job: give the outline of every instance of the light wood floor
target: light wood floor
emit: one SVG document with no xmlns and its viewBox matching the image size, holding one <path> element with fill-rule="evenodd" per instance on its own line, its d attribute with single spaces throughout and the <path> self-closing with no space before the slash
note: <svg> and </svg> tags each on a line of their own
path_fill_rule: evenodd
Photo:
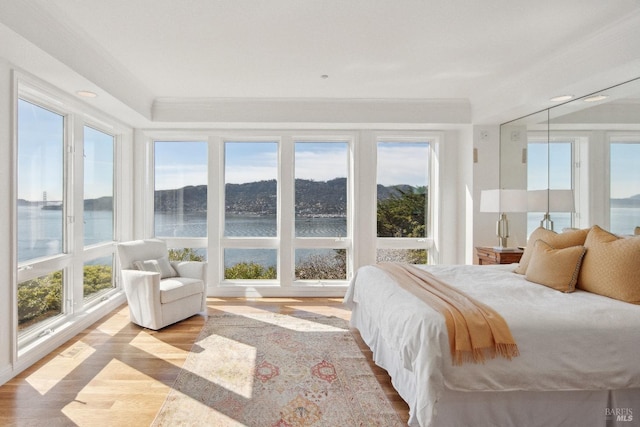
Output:
<svg viewBox="0 0 640 427">
<path fill-rule="evenodd" d="M 6 384 L 0 387 L 0 426 L 147 426 L 153 421 L 204 323 L 204 316 L 197 315 L 159 331 L 143 329 L 129 322 L 127 307 L 123 306 L 87 329 Z M 350 311 L 343 306 L 341 300 L 329 298 L 227 299 L 208 298 L 208 313 L 227 312 L 238 314 L 259 311 L 268 311 L 294 315 L 298 312 L 309 312 L 349 319 Z M 387 373 L 372 362 L 371 353 L 354 329 L 355 337 L 383 389 L 402 420 L 408 422 L 408 407 L 392 387 Z"/>
</svg>

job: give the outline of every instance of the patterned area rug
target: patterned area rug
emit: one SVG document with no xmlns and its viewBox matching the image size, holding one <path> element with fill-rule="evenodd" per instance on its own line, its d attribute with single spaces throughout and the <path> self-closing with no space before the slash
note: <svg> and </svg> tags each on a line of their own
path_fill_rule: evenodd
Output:
<svg viewBox="0 0 640 427">
<path fill-rule="evenodd" d="M 233 426 L 276 427 L 399 426 L 403 425 L 382 390 L 349 330 L 347 321 L 333 317 L 295 317 L 271 313 L 259 314 L 210 316 L 189 355 L 153 425 L 158 426 Z"/>
</svg>

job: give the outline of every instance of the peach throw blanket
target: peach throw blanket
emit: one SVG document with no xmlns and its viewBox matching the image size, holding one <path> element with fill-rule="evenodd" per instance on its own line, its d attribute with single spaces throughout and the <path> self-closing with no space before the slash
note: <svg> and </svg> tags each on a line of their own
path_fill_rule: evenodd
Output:
<svg viewBox="0 0 640 427">
<path fill-rule="evenodd" d="M 385 262 L 377 264 L 378 267 L 394 278 L 402 288 L 412 293 L 445 317 L 453 363 L 455 365 L 460 365 L 466 362 L 483 363 L 486 358 L 492 359 L 498 356 L 510 359 L 519 355 L 518 348 L 504 319 L 495 311 L 489 307 L 471 298 L 462 292 L 443 282 L 428 272 L 411 265 Z"/>
</svg>

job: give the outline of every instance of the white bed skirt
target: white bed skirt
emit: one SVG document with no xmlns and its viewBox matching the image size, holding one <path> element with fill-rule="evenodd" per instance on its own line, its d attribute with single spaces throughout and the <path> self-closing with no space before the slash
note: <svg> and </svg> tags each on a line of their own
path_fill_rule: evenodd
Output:
<svg viewBox="0 0 640 427">
<path fill-rule="evenodd" d="M 432 426 L 420 426 L 416 418 L 416 411 L 420 403 L 416 401 L 415 378 L 412 373 L 404 368 L 399 355 L 383 342 L 376 330 L 358 308 L 355 303 L 352 308 L 351 325 L 358 329 L 364 341 L 372 350 L 374 362 L 389 373 L 393 386 L 410 407 L 409 426 L 416 427 L 463 427 L 472 426 L 477 427 L 516 426 L 530 427 L 541 426 L 581 426 L 585 427 L 640 426 L 640 389 L 577 391 L 519 391 L 497 392 L 492 391 L 468 392 L 445 389 L 437 404 L 436 414 Z"/>
</svg>

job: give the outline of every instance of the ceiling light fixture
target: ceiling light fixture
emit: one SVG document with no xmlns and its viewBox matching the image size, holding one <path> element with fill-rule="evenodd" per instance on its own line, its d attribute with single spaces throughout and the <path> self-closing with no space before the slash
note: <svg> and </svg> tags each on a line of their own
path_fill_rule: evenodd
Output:
<svg viewBox="0 0 640 427">
<path fill-rule="evenodd" d="M 584 102 L 595 102 L 603 100 L 608 98 L 608 96 L 606 95 L 595 95 L 584 98 Z"/>
<path fill-rule="evenodd" d="M 550 98 L 550 101 L 554 102 L 558 102 L 567 101 L 571 99 L 575 96 L 571 95 L 559 95 L 561 96 L 556 96 L 552 98 Z"/>
<path fill-rule="evenodd" d="M 98 95 L 94 92 L 86 90 L 80 90 L 75 93 L 79 96 L 87 98 L 96 98 Z"/>
</svg>

